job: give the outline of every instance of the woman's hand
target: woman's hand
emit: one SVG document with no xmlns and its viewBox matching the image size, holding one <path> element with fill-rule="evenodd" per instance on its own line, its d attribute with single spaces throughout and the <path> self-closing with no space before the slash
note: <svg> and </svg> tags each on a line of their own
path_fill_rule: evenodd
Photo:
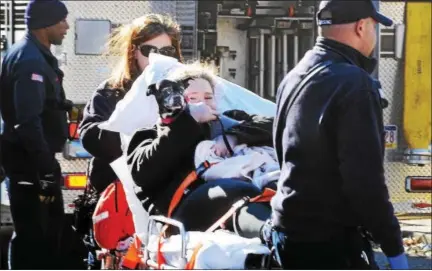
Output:
<svg viewBox="0 0 432 271">
<path fill-rule="evenodd" d="M 218 115 L 217 111 L 213 109 L 209 106 L 207 104 L 200 102 L 202 103 L 188 104 L 189 108 L 190 114 L 198 123 L 206 123 L 210 121 L 216 120 Z"/>
<path fill-rule="evenodd" d="M 219 135 L 215 140 L 216 143 L 213 145 L 212 149 L 217 156 L 222 157 L 229 157 L 230 155 L 227 145 L 226 145 L 222 135 Z M 237 144 L 237 139 L 235 136 L 231 135 L 226 135 L 227 140 L 231 148 L 234 149 Z"/>
</svg>

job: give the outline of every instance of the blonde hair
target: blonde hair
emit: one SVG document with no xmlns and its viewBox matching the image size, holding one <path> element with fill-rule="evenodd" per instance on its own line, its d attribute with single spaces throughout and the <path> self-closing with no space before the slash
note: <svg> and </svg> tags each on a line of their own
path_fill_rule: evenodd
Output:
<svg viewBox="0 0 432 271">
<path fill-rule="evenodd" d="M 171 80 L 176 82 L 183 81 L 189 79 L 193 80 L 194 79 L 203 79 L 209 82 L 214 92 L 216 81 L 217 69 L 214 65 L 206 64 L 199 62 L 193 62 L 195 63 L 186 64 L 183 66 L 174 70 L 167 78 Z"/>
<path fill-rule="evenodd" d="M 155 14 L 147 14 L 147 15 L 134 19 L 131 23 L 123 25 L 117 29 L 116 29 L 108 42 L 109 54 L 111 55 L 120 56 L 120 60 L 117 60 L 117 64 L 113 70 L 109 82 L 110 86 L 126 91 L 139 75 L 139 69 L 134 55 L 134 51 L 137 46 L 162 34 L 166 34 L 171 38 L 172 44 L 176 50 L 176 58 L 181 62 L 183 62 L 180 45 L 180 25 L 167 15 Z"/>
</svg>

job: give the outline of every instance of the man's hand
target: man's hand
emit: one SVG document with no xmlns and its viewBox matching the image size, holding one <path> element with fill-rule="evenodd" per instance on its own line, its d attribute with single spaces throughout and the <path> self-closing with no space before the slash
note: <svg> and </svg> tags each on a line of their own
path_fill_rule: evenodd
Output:
<svg viewBox="0 0 432 271">
<path fill-rule="evenodd" d="M 61 102 L 61 108 L 66 111 L 70 112 L 73 108 L 74 107 L 74 103 L 70 100 L 66 99 Z"/>
<path fill-rule="evenodd" d="M 210 121 L 216 120 L 218 115 L 217 111 L 213 109 L 204 103 L 198 103 L 194 104 L 189 104 L 189 111 L 191 116 L 199 123 L 206 123 Z"/>
<path fill-rule="evenodd" d="M 228 157 L 230 154 L 228 147 L 225 142 L 222 135 L 219 135 L 215 140 L 216 143 L 213 145 L 212 149 L 217 156 L 222 157 Z M 234 148 L 237 144 L 237 139 L 235 136 L 231 135 L 226 135 L 227 140 L 231 149 L 235 149 Z"/>
<path fill-rule="evenodd" d="M 39 196 L 40 201 L 44 203 L 51 203 L 55 201 L 55 198 L 56 192 L 59 188 L 60 182 L 56 177 L 54 173 L 50 173 L 44 175 L 40 177 L 39 183 L 40 187 Z"/>
</svg>

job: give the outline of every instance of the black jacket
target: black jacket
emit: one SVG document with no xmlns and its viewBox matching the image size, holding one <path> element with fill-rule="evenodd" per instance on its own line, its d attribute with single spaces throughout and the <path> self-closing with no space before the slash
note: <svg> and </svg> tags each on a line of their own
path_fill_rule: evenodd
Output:
<svg viewBox="0 0 432 271">
<path fill-rule="evenodd" d="M 59 167 L 55 159 L 54 153 L 62 151 L 68 135 L 67 120 L 67 111 L 71 109 L 71 103 L 66 100 L 64 90 L 62 86 L 63 72 L 59 69 L 56 57 L 34 37 L 31 33 L 27 33 L 23 39 L 12 46 L 6 54 L 3 60 L 0 80 L 1 98 L 1 111 L 4 123 L 2 151 L 6 170 L 18 173 L 31 170 L 42 174 L 51 173 Z"/>
<path fill-rule="evenodd" d="M 194 157 L 195 149 L 199 142 L 208 139 L 209 133 L 209 126 L 205 124 L 199 124 L 185 111 L 172 123 L 168 126 L 158 126 L 153 129 L 138 130 L 132 138 L 128 148 L 128 162 L 134 182 L 142 189 L 141 197 L 147 198 L 147 202 L 153 204 L 158 212 L 166 214 L 171 199 L 176 189 L 188 174 L 195 169 L 194 162 Z M 272 145 L 272 128 L 273 118 L 267 118 L 254 115 L 249 115 L 242 111 L 234 110 L 223 113 L 224 115 L 240 121 L 244 119 L 244 123 L 230 129 L 227 134 L 237 135 L 238 140 L 238 144 L 259 145 Z"/>
<path fill-rule="evenodd" d="M 338 238 L 346 227 L 364 226 L 373 236 L 388 256 L 394 256 L 403 252 L 400 227 L 394 213 L 385 182 L 383 165 L 384 157 L 384 142 L 383 115 L 379 91 L 379 82 L 373 79 L 370 75 L 376 65 L 376 61 L 365 57 L 360 53 L 352 48 L 332 40 L 319 38 L 316 45 L 284 79 L 279 87 L 277 102 L 279 111 L 280 105 L 290 98 L 290 93 L 310 69 L 318 63 L 330 60 L 337 63 L 325 69 L 313 78 L 305 87 L 285 119 L 285 112 L 277 112 L 274 129 L 283 124 L 283 136 L 273 138 L 275 146 L 280 146 L 277 150 L 282 172 L 278 184 L 278 191 L 272 201 L 274 224 L 292 238 L 299 241 L 325 241 Z"/>
<path fill-rule="evenodd" d="M 100 193 L 111 183 L 118 178 L 109 164 L 122 155 L 121 142 L 119 133 L 99 129 L 98 125 L 103 122 L 109 119 L 115 109 L 116 105 L 124 96 L 125 92 L 118 89 L 114 89 L 108 86 L 107 82 L 103 82 L 95 92 L 90 100 L 84 108 L 83 119 L 80 124 L 80 136 L 83 146 L 93 157 L 90 163 L 89 178 L 90 182 L 95 189 Z"/>
</svg>

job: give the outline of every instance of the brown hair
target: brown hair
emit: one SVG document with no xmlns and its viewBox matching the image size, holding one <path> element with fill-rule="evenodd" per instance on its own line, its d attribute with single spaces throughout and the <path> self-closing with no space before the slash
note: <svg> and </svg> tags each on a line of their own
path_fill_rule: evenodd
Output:
<svg viewBox="0 0 432 271">
<path fill-rule="evenodd" d="M 174 70 L 168 77 L 170 80 L 178 82 L 183 81 L 187 79 L 203 79 L 209 82 L 214 92 L 216 81 L 217 68 L 214 66 L 209 64 L 205 64 L 200 62 L 196 62 L 189 64 L 185 64 L 185 65 Z"/>
<path fill-rule="evenodd" d="M 140 74 L 134 54 L 134 51 L 137 46 L 162 34 L 166 34 L 171 38 L 172 44 L 176 50 L 176 58 L 181 62 L 183 62 L 180 45 L 180 26 L 170 17 L 166 15 L 156 14 L 148 14 L 146 15 L 135 19 L 130 23 L 119 27 L 113 34 L 108 43 L 110 55 L 120 56 L 118 63 L 113 70 L 109 82 L 110 86 L 124 90 L 127 90 Z"/>
</svg>

